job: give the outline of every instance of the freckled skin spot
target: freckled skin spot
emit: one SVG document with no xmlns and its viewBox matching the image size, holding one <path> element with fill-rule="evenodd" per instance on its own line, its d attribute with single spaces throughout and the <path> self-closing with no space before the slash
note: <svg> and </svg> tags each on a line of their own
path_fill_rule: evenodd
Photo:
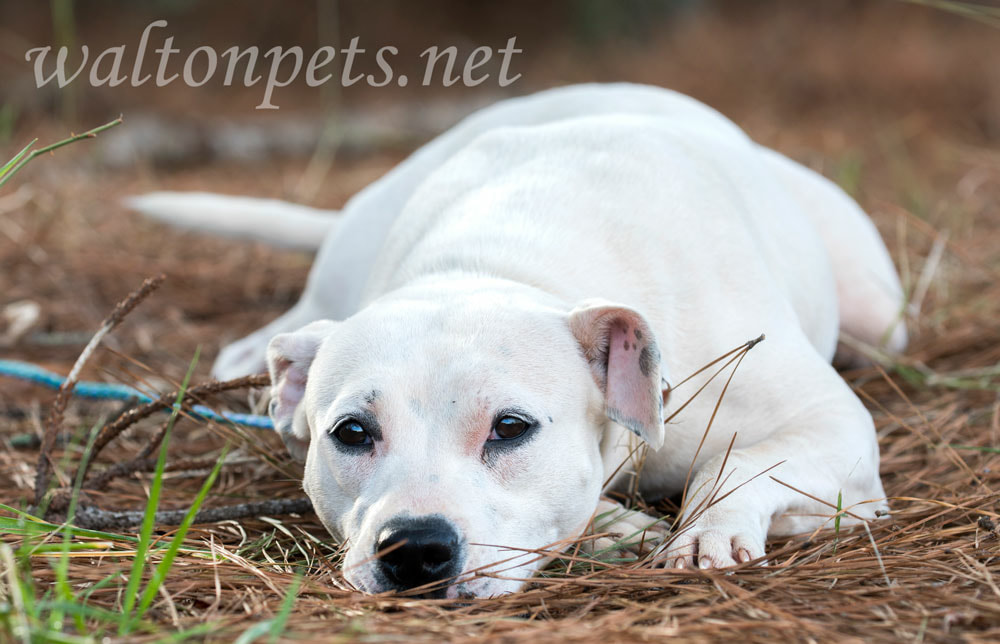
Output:
<svg viewBox="0 0 1000 644">
<path fill-rule="evenodd" d="M 643 336 L 642 332 L 637 328 L 638 329 L 634 329 L 634 333 L 636 340 L 642 340 Z"/>
<path fill-rule="evenodd" d="M 652 374 L 656 360 L 658 360 L 658 352 L 655 346 L 647 345 L 641 350 L 639 357 L 639 366 L 641 371 L 644 376 L 648 377 Z"/>
<path fill-rule="evenodd" d="M 630 347 L 628 340 L 625 340 L 624 343 L 624 350 L 628 351 Z"/>
<path fill-rule="evenodd" d="M 548 418 L 548 422 L 552 423 L 553 421 L 552 417 L 550 415 Z"/>
<path fill-rule="evenodd" d="M 605 411 L 606 415 L 615 422 L 623 426 L 637 436 L 642 437 L 642 424 L 634 418 L 623 415 L 621 411 L 616 408 L 609 407 Z"/>
</svg>

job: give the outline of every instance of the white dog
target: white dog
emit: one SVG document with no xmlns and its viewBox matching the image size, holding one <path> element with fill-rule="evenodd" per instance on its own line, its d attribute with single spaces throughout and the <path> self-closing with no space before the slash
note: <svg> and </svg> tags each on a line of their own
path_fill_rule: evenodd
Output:
<svg viewBox="0 0 1000 644">
<path fill-rule="evenodd" d="M 872 417 L 830 365 L 840 330 L 896 353 L 906 345 L 900 284 L 877 230 L 854 202 L 825 178 L 751 141 L 734 123 L 690 98 L 658 88 L 619 84 L 566 87 L 500 103 L 471 116 L 348 201 L 340 217 L 279 202 L 159 192 L 132 200 L 134 208 L 177 224 L 305 246 L 322 244 L 300 302 L 279 320 L 222 351 L 214 371 L 227 379 L 268 367 L 273 380 L 271 416 L 292 452 L 305 457 L 305 488 L 326 528 L 349 544 L 346 578 L 366 593 L 423 587 L 440 597 L 489 596 L 517 590 L 546 560 L 528 551 L 563 545 L 588 527 L 604 491 L 629 488 L 639 473 L 638 491 L 653 499 L 687 490 L 680 531 L 657 555 L 669 566 L 725 567 L 764 557 L 766 537 L 814 529 L 828 520 L 839 496 L 855 518 L 870 519 L 886 508 Z M 763 332 L 767 340 L 746 354 L 701 445 L 726 378 L 716 378 L 673 421 L 663 422 L 707 380 L 707 372 L 667 397 L 668 388 L 713 359 Z M 656 522 L 632 515 L 608 530 L 628 533 Z M 635 448 L 640 438 L 650 448 L 639 466 Z"/>
</svg>

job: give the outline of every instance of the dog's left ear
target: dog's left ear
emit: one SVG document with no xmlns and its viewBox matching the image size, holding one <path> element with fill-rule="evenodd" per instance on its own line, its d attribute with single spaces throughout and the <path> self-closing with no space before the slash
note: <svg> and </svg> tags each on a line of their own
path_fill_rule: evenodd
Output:
<svg viewBox="0 0 1000 644">
<path fill-rule="evenodd" d="M 327 320 L 321 320 L 309 324 L 294 332 L 276 335 L 270 342 L 267 349 L 267 360 L 271 383 L 270 415 L 276 429 L 292 456 L 301 461 L 305 460 L 310 437 L 305 408 L 301 403 L 305 393 L 309 369 L 322 342 L 340 323 Z"/>
<path fill-rule="evenodd" d="M 569 313 L 569 326 L 590 366 L 594 379 L 605 394 L 605 414 L 612 420 L 629 429 L 655 449 L 659 449 L 664 443 L 662 378 L 660 356 L 652 330 L 643 316 L 634 309 L 604 301 L 586 301 Z"/>
</svg>

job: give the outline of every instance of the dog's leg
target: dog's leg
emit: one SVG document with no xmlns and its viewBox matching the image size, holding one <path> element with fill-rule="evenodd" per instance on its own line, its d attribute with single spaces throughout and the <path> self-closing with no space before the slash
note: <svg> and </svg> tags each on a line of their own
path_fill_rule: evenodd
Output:
<svg viewBox="0 0 1000 644">
<path fill-rule="evenodd" d="M 621 504 L 601 498 L 590 527 L 590 533 L 601 537 L 586 539 L 581 550 L 592 556 L 600 558 L 615 559 L 631 558 L 643 556 L 651 552 L 665 541 L 668 533 L 666 524 L 659 519 L 638 511 L 626 509 Z"/>
<path fill-rule="evenodd" d="M 746 419 L 745 433 L 761 435 L 759 440 L 738 441 L 743 447 L 713 456 L 699 468 L 690 483 L 682 517 L 671 540 L 657 555 L 669 567 L 724 568 L 763 557 L 766 535 L 795 534 L 831 524 L 840 495 L 842 507 L 850 512 L 845 519 L 870 520 L 887 507 L 878 471 L 879 453 L 871 416 L 833 369 L 818 354 L 804 355 L 799 350 L 795 367 L 789 364 L 772 379 L 762 377 L 757 386 L 760 413 Z M 774 428 L 770 433 L 757 428 L 766 424 Z"/>
<path fill-rule="evenodd" d="M 837 289 L 841 332 L 874 347 L 881 347 L 891 353 L 902 353 L 907 343 L 907 330 L 902 315 L 905 304 L 904 294 L 889 254 L 874 224 L 854 200 L 835 184 L 822 176 L 772 150 L 760 147 L 760 154 L 821 234 L 834 272 Z M 838 349 L 838 362 L 853 366 L 870 362 L 856 350 L 842 344 Z"/>
<path fill-rule="evenodd" d="M 226 380 L 267 371 L 266 356 L 266 349 L 271 338 L 280 333 L 292 332 L 321 317 L 310 305 L 309 301 L 304 298 L 285 313 L 264 327 L 237 341 L 223 347 L 212 367 L 212 376 L 220 380 Z"/>
</svg>

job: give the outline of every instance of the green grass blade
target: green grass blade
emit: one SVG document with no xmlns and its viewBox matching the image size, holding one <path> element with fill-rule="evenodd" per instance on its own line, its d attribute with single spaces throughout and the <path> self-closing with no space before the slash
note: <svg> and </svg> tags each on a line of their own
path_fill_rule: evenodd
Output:
<svg viewBox="0 0 1000 644">
<path fill-rule="evenodd" d="M 146 557 L 149 550 L 162 483 L 170 435 L 180 411 L 184 396 L 200 354 L 200 347 L 196 351 L 179 390 L 178 396 L 162 440 L 138 541 L 129 580 L 123 600 L 122 614 L 130 618 L 135 605 Z M 119 635 L 128 634 L 132 620 L 130 619 L 121 624 Z"/>
<path fill-rule="evenodd" d="M 33 597 L 32 593 L 27 593 L 16 562 L 13 551 L 8 544 L 0 542 L 0 562 L 5 570 L 0 575 L 6 577 L 7 587 L 5 603 L 9 603 L 10 618 L 6 621 L 10 622 L 10 636 L 26 644 L 31 644 L 31 629 L 29 617 L 34 615 L 34 607 L 30 601 Z"/>
<path fill-rule="evenodd" d="M 274 643 L 283 632 L 296 598 L 302 580 L 301 575 L 297 575 L 290 585 L 278 613 L 274 618 L 258 622 L 246 630 L 235 640 L 233 644 L 249 644 L 265 635 L 269 635 L 269 642 Z"/>
<path fill-rule="evenodd" d="M 17 536 L 32 536 L 45 535 L 50 533 L 63 531 L 71 534 L 75 537 L 79 537 L 118 541 L 136 542 L 137 538 L 132 536 L 85 529 L 72 526 L 54 524 L 43 520 L 33 515 L 0 503 L 0 509 L 16 514 L 18 518 L 0 516 L 0 531 Z"/>
<path fill-rule="evenodd" d="M 834 519 L 834 527 L 835 537 L 833 550 L 833 554 L 836 554 L 839 543 L 840 528 L 843 509 L 842 491 L 838 491 L 838 496 L 836 508 L 837 512 Z"/>
<path fill-rule="evenodd" d="M 63 536 L 61 555 L 55 565 L 56 581 L 56 590 L 65 602 L 73 604 L 76 599 L 69 582 L 69 554 L 72 537 L 71 531 L 66 530 Z M 81 463 L 77 470 L 77 475 L 71 495 L 66 517 L 66 523 L 71 524 L 74 518 L 83 481 L 83 475 L 86 465 L 90 459 L 102 422 L 94 425 L 91 429 L 85 449 L 81 458 Z M 75 613 L 73 617 L 77 632 L 81 635 L 85 635 L 87 631 L 83 616 Z M 54 628 L 61 628 L 63 616 L 61 609 L 54 609 L 51 614 L 51 622 Z"/>
<path fill-rule="evenodd" d="M 22 150 L 0 168 L 0 178 L 2 178 L 25 156 L 38 140 L 36 137 Z"/>
<path fill-rule="evenodd" d="M 213 469 L 203 484 L 198 494 L 175 533 L 162 559 L 156 568 L 150 581 L 142 595 L 136 615 L 141 618 L 154 599 L 174 562 L 175 558 L 188 530 L 193 523 L 196 515 L 217 478 L 228 452 L 228 445 L 223 450 Z"/>
<path fill-rule="evenodd" d="M 31 547 L 31 555 L 44 555 L 50 553 L 57 553 L 82 552 L 94 550 L 101 551 L 107 550 L 110 542 L 69 542 L 71 543 L 47 544 L 42 544 Z"/>
<path fill-rule="evenodd" d="M 199 624 L 191 628 L 175 632 L 161 639 L 155 640 L 156 644 L 172 644 L 176 642 L 184 642 L 193 639 L 201 638 L 203 636 L 212 633 L 221 627 L 219 622 L 209 622 L 207 623 Z"/>
<path fill-rule="evenodd" d="M 293 606 L 297 597 L 298 590 L 302 581 L 301 575 L 296 575 L 289 587 L 278 614 L 271 622 L 269 630 L 269 642 L 273 644 L 283 632 Z"/>
<path fill-rule="evenodd" d="M 0 174 L 0 188 L 19 171 L 35 158 L 40 155 L 60 148 L 86 138 L 94 138 L 99 134 L 122 123 L 122 118 L 120 117 L 115 120 L 81 134 L 75 135 L 44 147 L 33 150 L 23 158 L 17 157 L 6 164 Z M 27 147 L 21 154 L 27 152 Z"/>
<path fill-rule="evenodd" d="M 66 613 L 82 619 L 87 618 L 99 622 L 117 624 L 123 623 L 126 619 L 121 613 L 89 606 L 80 605 L 74 601 L 67 601 L 59 599 L 39 602 L 39 609 L 43 610 L 47 609 Z"/>
<path fill-rule="evenodd" d="M 276 620 L 270 619 L 255 624 L 242 633 L 234 642 L 234 644 L 249 644 L 253 642 L 258 638 L 269 633 L 272 623 Z"/>
<path fill-rule="evenodd" d="M 85 605 L 88 603 L 92 594 L 97 591 L 108 586 L 116 580 L 121 574 L 117 572 L 112 573 L 88 588 L 83 592 L 82 597 L 78 599 L 80 604 Z"/>
</svg>

